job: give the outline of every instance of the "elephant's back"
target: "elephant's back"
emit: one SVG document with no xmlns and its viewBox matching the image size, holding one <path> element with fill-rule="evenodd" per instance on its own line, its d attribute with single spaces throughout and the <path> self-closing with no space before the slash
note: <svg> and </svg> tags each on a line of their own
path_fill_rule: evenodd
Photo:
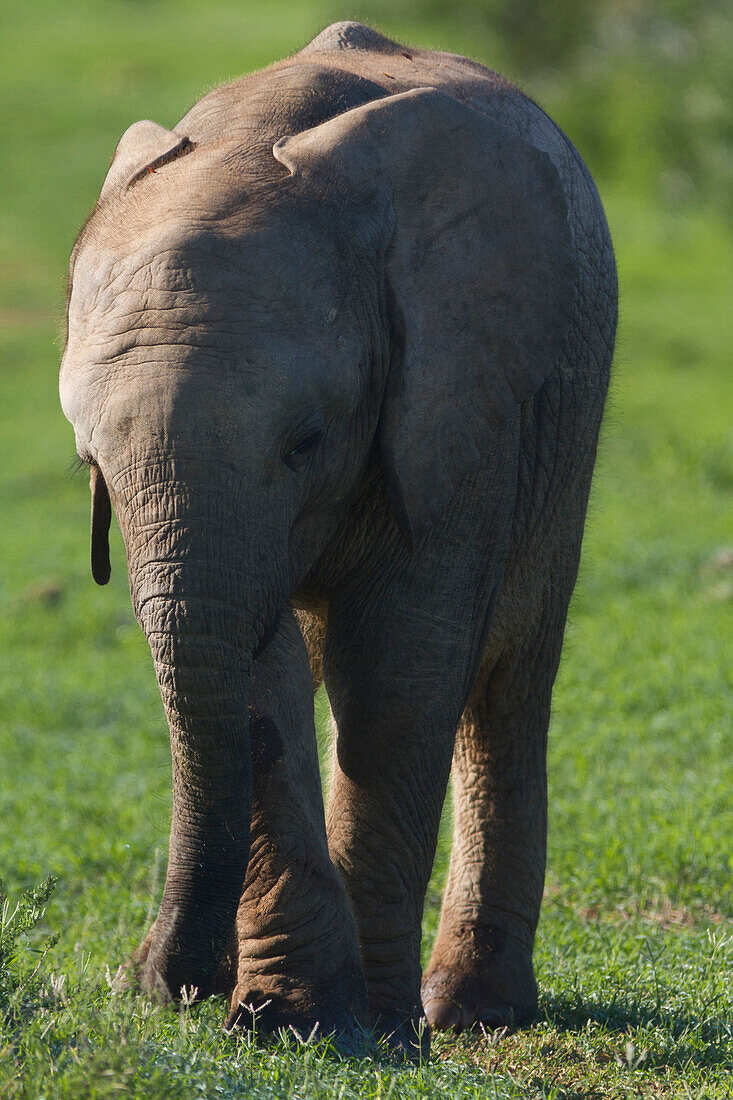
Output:
<svg viewBox="0 0 733 1100">
<path fill-rule="evenodd" d="M 338 67 L 367 76 L 381 84 L 389 95 L 421 87 L 433 87 L 465 100 L 472 90 L 499 95 L 517 93 L 516 87 L 499 74 L 478 63 L 459 55 L 411 47 L 391 40 L 365 25 L 353 22 L 341 22 L 329 26 L 295 56 L 294 60 L 309 63 L 317 59 L 326 59 Z"/>
</svg>

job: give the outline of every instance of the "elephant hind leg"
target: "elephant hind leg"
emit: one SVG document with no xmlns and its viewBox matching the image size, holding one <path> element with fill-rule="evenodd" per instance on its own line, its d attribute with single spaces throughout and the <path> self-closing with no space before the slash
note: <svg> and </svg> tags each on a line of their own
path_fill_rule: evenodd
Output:
<svg viewBox="0 0 733 1100">
<path fill-rule="evenodd" d="M 566 606 L 548 611 L 532 643 L 520 652 L 506 652 L 493 663 L 483 665 L 459 727 L 453 759 L 454 837 L 448 882 L 445 891 L 438 935 L 422 985 L 423 1005 L 431 1028 L 462 1030 L 479 1023 L 492 1027 L 529 1022 L 536 1010 L 537 988 L 531 961 L 544 884 L 547 806 L 546 749 L 552 687 L 560 657 Z"/>
</svg>

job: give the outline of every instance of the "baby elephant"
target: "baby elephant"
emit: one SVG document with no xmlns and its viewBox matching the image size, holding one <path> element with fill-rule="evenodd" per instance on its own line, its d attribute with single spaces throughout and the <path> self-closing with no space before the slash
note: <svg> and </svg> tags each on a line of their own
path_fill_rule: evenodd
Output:
<svg viewBox="0 0 733 1100">
<path fill-rule="evenodd" d="M 142 120 L 122 135 L 95 209 L 74 246 L 60 399 L 92 478 L 92 574 L 100 584 L 109 579 L 108 529 L 113 508 L 124 539 L 134 611 L 149 642 L 172 740 L 173 810 L 167 878 L 158 917 L 135 957 L 142 987 L 157 996 L 227 994 L 231 1024 L 257 1020 L 258 1034 L 285 1025 L 336 1033 L 347 1046 L 367 1030 L 414 1054 L 422 1017 L 439 1030 L 527 1021 L 537 1008 L 532 952 L 543 887 L 546 840 L 546 742 L 552 690 L 575 576 L 614 342 L 617 289 L 612 247 L 598 194 L 575 148 L 538 107 L 497 74 L 458 56 L 406 48 L 355 22 L 332 25 L 295 56 L 204 96 L 172 131 Z M 421 917 L 451 765 L 455 799 L 455 837 L 439 932 L 428 970 L 420 979 Z M 324 679 L 336 728 L 331 799 L 324 816 L 314 729 L 313 691 Z"/>
</svg>

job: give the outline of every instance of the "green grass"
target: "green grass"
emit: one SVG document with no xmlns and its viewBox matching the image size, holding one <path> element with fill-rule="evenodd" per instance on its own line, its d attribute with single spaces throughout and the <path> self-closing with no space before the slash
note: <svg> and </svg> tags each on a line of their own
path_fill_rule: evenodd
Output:
<svg viewBox="0 0 733 1100">
<path fill-rule="evenodd" d="M 531 1030 L 511 1035 L 437 1038 L 430 1064 L 410 1069 L 383 1058 L 347 1061 L 322 1046 L 277 1045 L 270 1051 L 224 1033 L 221 1001 L 183 1013 L 112 995 L 106 978 L 146 932 L 160 894 L 171 806 L 168 738 L 146 644 L 132 619 L 120 538 L 113 545 L 113 580 L 106 590 L 95 589 L 88 571 L 88 491 L 83 478 L 68 476 L 74 438 L 57 405 L 56 377 L 65 262 L 77 228 L 92 203 L 119 134 L 133 119 L 150 116 L 169 126 L 205 88 L 284 54 L 338 13 L 327 4 L 218 2 L 214 16 L 192 0 L 61 3 L 35 0 L 3 13 L 3 207 L 0 213 L 0 410 L 0 847 L 7 907 L 0 948 L 0 1096 L 19 1097 L 571 1097 L 729 1097 L 733 1070 L 733 738 L 730 646 L 733 563 L 722 551 L 732 545 L 733 455 L 730 286 L 724 282 L 731 248 L 731 230 L 712 210 L 663 206 L 629 191 L 623 179 L 600 180 L 618 252 L 623 301 L 616 371 L 594 487 L 581 572 L 556 691 L 550 743 L 550 834 L 547 890 L 537 947 L 542 1016 Z M 495 60 L 488 47 L 442 25 L 412 23 L 405 14 L 390 30 Z M 59 877 L 44 918 L 26 932 L 9 920 L 21 893 L 50 874 Z M 446 816 L 425 914 L 425 956 L 429 954 L 449 852 L 450 822 Z"/>
</svg>

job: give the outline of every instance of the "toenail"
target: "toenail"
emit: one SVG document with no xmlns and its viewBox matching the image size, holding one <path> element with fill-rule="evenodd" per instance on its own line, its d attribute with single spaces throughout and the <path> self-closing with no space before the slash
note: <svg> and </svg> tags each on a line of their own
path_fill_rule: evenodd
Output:
<svg viewBox="0 0 733 1100">
<path fill-rule="evenodd" d="M 424 1002 L 424 1009 L 425 1015 L 431 1028 L 437 1030 L 461 1029 L 462 1019 L 461 1006 L 451 999 L 437 997 Z"/>
</svg>

